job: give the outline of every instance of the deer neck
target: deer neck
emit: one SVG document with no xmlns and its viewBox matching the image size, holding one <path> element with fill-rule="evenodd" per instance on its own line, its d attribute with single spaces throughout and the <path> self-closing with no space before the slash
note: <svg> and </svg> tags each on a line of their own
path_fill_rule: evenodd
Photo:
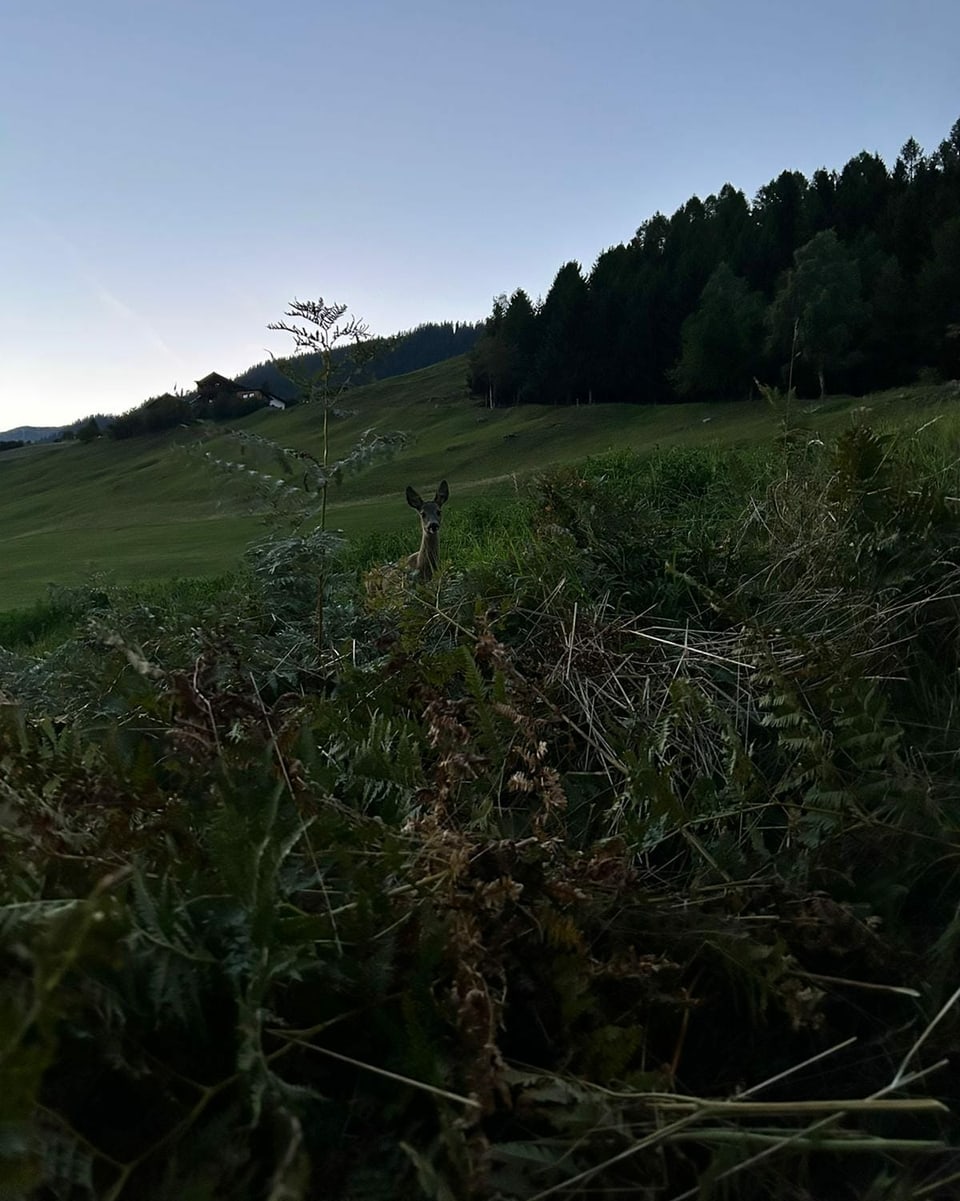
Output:
<svg viewBox="0 0 960 1201">
<path fill-rule="evenodd" d="M 419 579 L 423 582 L 428 581 L 435 573 L 439 566 L 439 532 L 430 533 L 424 529 L 422 536 L 421 545 L 416 557 Z"/>
</svg>

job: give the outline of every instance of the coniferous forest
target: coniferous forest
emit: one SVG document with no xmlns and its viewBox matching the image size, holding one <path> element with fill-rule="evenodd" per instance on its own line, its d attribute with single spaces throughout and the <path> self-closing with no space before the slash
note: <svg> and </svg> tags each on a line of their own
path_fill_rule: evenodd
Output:
<svg viewBox="0 0 960 1201">
<path fill-rule="evenodd" d="M 603 251 L 587 276 L 575 261 L 562 265 L 546 297 L 536 305 L 522 288 L 496 299 L 483 336 L 471 355 L 470 386 L 493 405 L 521 403 L 652 403 L 745 397 L 757 378 L 768 383 L 794 382 L 802 393 L 863 392 L 927 377 L 956 377 L 960 367 L 960 127 L 959 120 L 934 152 L 927 154 L 912 137 L 904 145 L 891 171 L 878 155 L 863 151 L 837 172 L 820 168 L 809 180 L 799 171 L 784 171 L 750 200 L 730 184 L 703 200 L 695 196 L 669 217 L 658 212 L 643 223 L 629 242 Z"/>
</svg>

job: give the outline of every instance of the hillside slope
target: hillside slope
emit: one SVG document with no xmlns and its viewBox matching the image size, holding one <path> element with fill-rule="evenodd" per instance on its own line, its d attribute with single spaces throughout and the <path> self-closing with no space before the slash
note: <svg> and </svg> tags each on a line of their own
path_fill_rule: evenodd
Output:
<svg viewBox="0 0 960 1201">
<path fill-rule="evenodd" d="M 31 445 L 0 456 L 0 609 L 16 608 L 42 596 L 48 583 L 76 584 L 106 572 L 112 580 L 129 581 L 212 574 L 230 568 L 245 545 L 263 531 L 263 519 L 224 492 L 223 479 L 190 449 L 207 437 L 212 452 L 237 457 L 222 429 L 195 427 L 119 443 L 102 438 L 86 446 L 76 443 Z M 351 533 L 377 528 L 413 528 L 402 494 L 408 482 L 425 491 L 446 476 L 454 503 L 473 496 L 507 493 L 516 483 L 550 464 L 576 461 L 614 446 L 647 447 L 692 444 L 739 445 L 763 442 L 777 431 L 778 416 L 762 401 L 664 406 L 528 406 L 490 411 L 465 394 L 465 359 L 459 358 L 354 391 L 346 401 L 352 414 L 333 422 L 333 456 L 343 455 L 366 429 L 404 432 L 408 440 L 402 450 L 343 482 L 332 494 L 328 524 Z M 320 412 L 306 406 L 283 412 L 263 410 L 237 422 L 235 427 L 317 454 L 321 443 Z M 927 421 L 951 401 L 944 389 L 913 389 L 868 398 L 874 421 Z M 838 398 L 802 407 L 812 430 L 835 429 L 862 400 Z"/>
</svg>

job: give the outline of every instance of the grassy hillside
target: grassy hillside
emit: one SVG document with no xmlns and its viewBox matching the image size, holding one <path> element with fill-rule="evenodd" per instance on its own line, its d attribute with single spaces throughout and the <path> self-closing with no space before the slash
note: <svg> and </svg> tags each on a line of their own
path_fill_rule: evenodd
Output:
<svg viewBox="0 0 960 1201">
<path fill-rule="evenodd" d="M 184 429 L 170 435 L 116 442 L 30 446 L 0 455 L 0 610 L 23 606 L 42 596 L 48 584 L 75 584 L 103 575 L 120 582 L 215 574 L 231 567 L 243 547 L 262 531 L 262 519 L 225 495 L 222 479 L 189 450 L 202 432 Z M 763 402 L 673 406 L 587 406 L 576 409 L 535 406 L 489 411 L 465 394 L 463 358 L 357 390 L 346 401 L 355 413 L 334 423 L 333 453 L 344 454 L 366 428 L 403 431 L 409 440 L 400 453 L 347 480 L 333 493 L 329 524 L 352 534 L 380 529 L 416 531 L 402 496 L 407 482 L 425 491 L 444 475 L 450 482 L 453 502 L 508 494 L 518 481 L 550 465 L 577 461 L 613 447 L 649 448 L 682 445 L 743 446 L 764 443 L 777 431 L 779 417 Z M 800 406 L 800 416 L 814 432 L 827 433 L 843 425 L 852 409 L 867 404 L 873 425 L 916 426 L 939 417 L 948 426 L 956 399 L 944 388 L 887 392 L 864 401 L 842 398 Z M 304 407 L 281 413 L 265 409 L 238 422 L 236 426 L 297 448 L 317 452 L 320 444 L 319 412 Z M 213 437 L 210 449 L 225 446 L 226 438 Z"/>
</svg>

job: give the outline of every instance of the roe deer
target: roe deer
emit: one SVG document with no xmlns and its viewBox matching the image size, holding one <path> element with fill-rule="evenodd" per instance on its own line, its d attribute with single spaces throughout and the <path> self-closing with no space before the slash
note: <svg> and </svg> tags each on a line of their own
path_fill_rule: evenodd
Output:
<svg viewBox="0 0 960 1201">
<path fill-rule="evenodd" d="M 441 521 L 441 509 L 450 496 L 446 480 L 442 480 L 432 501 L 423 501 L 419 494 L 408 484 L 406 491 L 406 502 L 419 513 L 422 527 L 422 536 L 420 548 L 417 552 L 406 559 L 406 570 L 412 573 L 416 570 L 418 583 L 427 583 L 439 568 L 439 532 Z"/>
<path fill-rule="evenodd" d="M 432 500 L 424 501 L 414 488 L 408 486 L 406 490 L 406 502 L 419 513 L 422 531 L 421 544 L 417 552 L 402 559 L 398 562 L 376 567 L 367 572 L 364 578 L 365 589 L 370 599 L 399 594 L 412 578 L 418 583 L 427 583 L 439 568 L 439 532 L 441 521 L 441 509 L 450 496 L 447 481 L 442 480 Z"/>
</svg>

